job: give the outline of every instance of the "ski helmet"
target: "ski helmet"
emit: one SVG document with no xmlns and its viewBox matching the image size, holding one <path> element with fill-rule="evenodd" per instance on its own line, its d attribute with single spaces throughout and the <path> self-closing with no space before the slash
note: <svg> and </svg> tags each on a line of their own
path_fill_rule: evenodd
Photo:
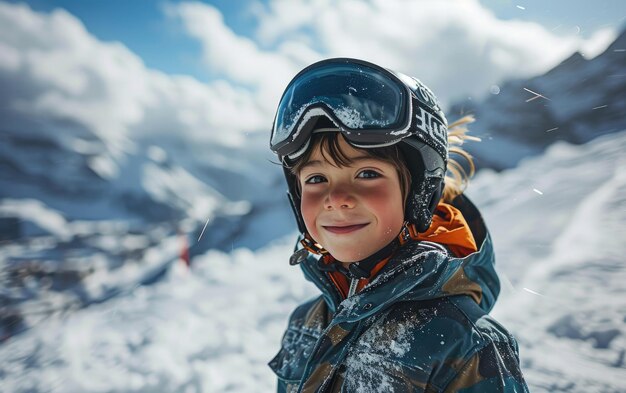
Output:
<svg viewBox="0 0 626 393">
<path fill-rule="evenodd" d="M 306 235 L 306 228 L 300 209 L 300 198 L 295 175 L 290 172 L 290 166 L 309 148 L 312 134 L 329 126 L 344 136 L 348 143 L 357 148 L 367 149 L 397 144 L 404 157 L 411 176 L 411 182 L 405 206 L 405 219 L 416 226 L 419 233 L 427 230 L 430 225 L 433 213 L 443 192 L 448 155 L 447 132 L 447 121 L 436 98 L 429 88 L 417 79 L 362 60 L 346 58 L 336 58 L 321 61 L 308 66 L 296 75 L 288 85 L 279 103 L 272 129 L 269 148 L 279 156 L 288 185 L 288 196 L 300 231 Z"/>
</svg>

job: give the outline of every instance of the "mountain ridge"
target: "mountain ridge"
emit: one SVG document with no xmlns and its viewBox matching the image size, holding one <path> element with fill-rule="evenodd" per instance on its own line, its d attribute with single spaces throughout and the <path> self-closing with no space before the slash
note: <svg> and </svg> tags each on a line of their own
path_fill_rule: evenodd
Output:
<svg viewBox="0 0 626 393">
<path fill-rule="evenodd" d="M 618 131 L 626 127 L 626 72 L 626 29 L 601 54 L 588 60 L 580 52 L 575 52 L 553 68 L 541 75 L 526 79 L 516 79 L 503 82 L 495 94 L 491 94 L 480 100 L 465 99 L 452 105 L 449 111 L 451 117 L 473 114 L 477 121 L 470 127 L 474 134 L 483 139 L 481 143 L 468 144 L 466 148 L 474 157 L 478 167 L 499 170 L 514 167 L 521 159 L 541 153 L 546 147 L 559 140 L 577 144 L 585 143 L 601 135 Z"/>
</svg>

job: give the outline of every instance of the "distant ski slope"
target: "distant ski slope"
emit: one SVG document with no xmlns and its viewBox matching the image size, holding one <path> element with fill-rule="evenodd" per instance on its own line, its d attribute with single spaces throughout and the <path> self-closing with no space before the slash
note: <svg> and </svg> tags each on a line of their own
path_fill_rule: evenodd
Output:
<svg viewBox="0 0 626 393">
<path fill-rule="evenodd" d="M 523 368 L 532 392 L 626 392 L 624 353 L 626 346 L 626 263 L 626 160 L 626 132 L 608 135 L 583 146 L 554 145 L 541 157 L 523 162 L 519 168 L 498 174 L 483 172 L 470 188 L 470 195 L 481 208 L 494 237 L 503 292 L 493 314 L 519 338 Z M 299 269 L 289 267 L 287 261 L 292 245 L 293 235 L 255 252 L 239 248 L 229 254 L 212 250 L 197 258 L 191 272 L 178 265 L 162 282 L 74 313 L 65 319 L 46 320 L 25 333 L 15 337 L 0 347 L 0 392 L 262 392 L 274 390 L 275 380 L 266 364 L 277 351 L 289 312 L 300 302 L 315 295 L 315 289 L 303 279 Z"/>
</svg>

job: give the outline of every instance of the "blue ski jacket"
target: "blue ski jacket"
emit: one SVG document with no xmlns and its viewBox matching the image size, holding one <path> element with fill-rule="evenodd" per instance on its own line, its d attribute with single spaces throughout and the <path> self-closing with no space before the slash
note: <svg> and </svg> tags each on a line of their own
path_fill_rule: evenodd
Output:
<svg viewBox="0 0 626 393">
<path fill-rule="evenodd" d="M 499 281 L 494 268 L 494 253 L 491 238 L 477 209 L 465 196 L 459 196 L 452 204 L 463 213 L 478 246 L 478 251 L 462 258 L 455 257 L 440 246 L 425 241 L 411 241 L 399 248 L 380 272 L 359 292 L 344 300 L 325 272 L 319 269 L 318 257 L 311 255 L 300 264 L 305 276 L 321 290 L 321 296 L 300 306 L 291 314 L 279 353 L 269 363 L 278 378 L 278 392 L 482 392 L 529 392 L 519 366 L 518 344 L 508 331 L 488 315 L 499 293 Z"/>
</svg>

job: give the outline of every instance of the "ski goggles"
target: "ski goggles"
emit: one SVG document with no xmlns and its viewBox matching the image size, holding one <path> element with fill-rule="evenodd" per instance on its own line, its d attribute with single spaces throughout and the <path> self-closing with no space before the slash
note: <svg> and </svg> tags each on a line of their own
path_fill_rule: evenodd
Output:
<svg viewBox="0 0 626 393">
<path fill-rule="evenodd" d="M 315 63 L 298 73 L 287 87 L 279 103 L 271 134 L 270 147 L 279 157 L 293 160 L 306 151 L 311 133 L 316 123 L 315 119 L 322 116 L 330 119 L 348 141 L 356 147 L 369 148 L 391 145 L 411 135 L 417 135 L 421 141 L 434 147 L 443 146 L 438 152 L 446 159 L 445 148 L 447 144 L 447 122 L 432 92 L 425 86 L 415 79 L 362 60 L 339 58 Z"/>
</svg>

